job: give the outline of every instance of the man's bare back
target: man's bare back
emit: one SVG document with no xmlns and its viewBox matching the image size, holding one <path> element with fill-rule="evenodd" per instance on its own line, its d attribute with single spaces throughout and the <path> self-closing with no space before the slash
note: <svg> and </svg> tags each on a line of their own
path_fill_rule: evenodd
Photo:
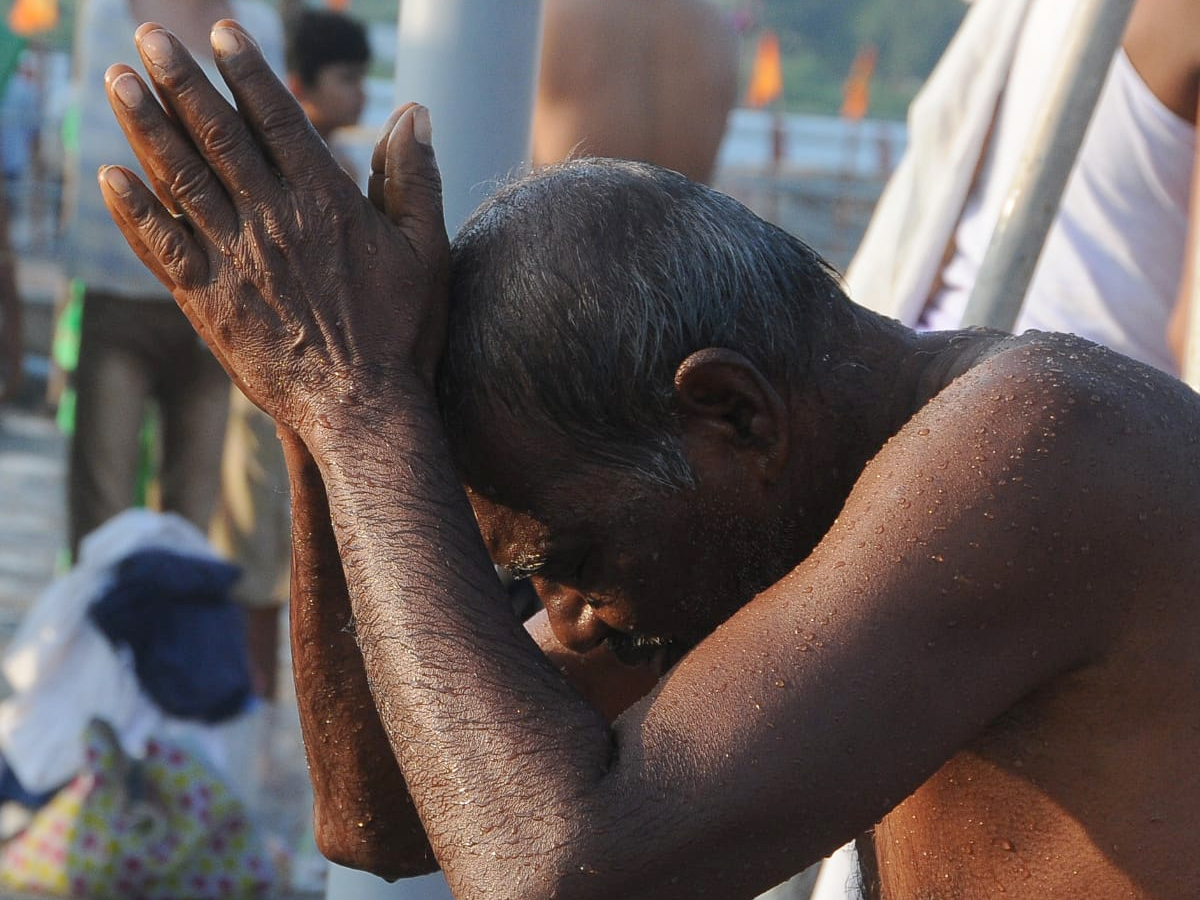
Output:
<svg viewBox="0 0 1200 900">
<path fill-rule="evenodd" d="M 655 162 L 701 181 L 710 181 L 729 112 L 736 98 L 737 52 L 735 35 L 718 10 L 704 0 L 547 0 L 541 69 L 533 129 L 533 164 L 544 165 L 575 156 L 607 156 Z"/>
</svg>

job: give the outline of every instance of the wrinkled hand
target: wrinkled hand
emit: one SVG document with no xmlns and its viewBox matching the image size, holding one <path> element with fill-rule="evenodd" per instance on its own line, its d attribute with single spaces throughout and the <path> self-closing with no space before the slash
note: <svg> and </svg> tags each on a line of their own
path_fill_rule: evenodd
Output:
<svg viewBox="0 0 1200 900">
<path fill-rule="evenodd" d="M 107 166 L 98 175 L 105 201 L 131 247 L 169 289 L 188 318 L 245 393 L 276 420 L 303 434 L 336 406 L 392 402 L 407 389 L 429 389 L 444 342 L 448 244 L 442 216 L 440 182 L 432 148 L 428 110 L 414 104 L 395 113 L 373 156 L 371 194 L 386 213 L 374 208 L 337 164 L 295 101 L 270 70 L 249 35 L 235 23 L 224 19 L 213 28 L 214 56 L 238 106 L 235 111 L 210 83 L 177 39 L 152 22 L 138 29 L 136 40 L 148 74 L 164 106 L 158 105 L 142 80 L 128 66 L 113 66 L 105 76 L 110 102 L 158 197 L 126 168 Z"/>
</svg>

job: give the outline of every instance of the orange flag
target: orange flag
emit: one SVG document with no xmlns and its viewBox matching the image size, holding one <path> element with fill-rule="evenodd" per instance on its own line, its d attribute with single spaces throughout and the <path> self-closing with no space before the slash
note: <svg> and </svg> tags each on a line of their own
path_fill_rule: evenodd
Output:
<svg viewBox="0 0 1200 900">
<path fill-rule="evenodd" d="M 754 65 L 746 97 L 746 105 L 755 108 L 760 108 L 781 97 L 783 90 L 783 80 L 779 42 L 777 34 L 771 31 L 764 31 L 759 38 Z"/>
<path fill-rule="evenodd" d="M 56 27 L 58 20 L 58 7 L 57 0 L 17 0 L 9 12 L 8 21 L 9 28 L 18 35 L 25 37 Z"/>
<path fill-rule="evenodd" d="M 869 106 L 870 83 L 874 72 L 877 56 L 877 48 L 873 45 L 864 45 L 857 53 L 844 87 L 841 117 L 857 120 L 862 119 L 867 113 Z"/>
<path fill-rule="evenodd" d="M 341 12 L 348 10 L 350 6 L 351 0 L 327 0 L 327 5 L 330 9 Z"/>
</svg>

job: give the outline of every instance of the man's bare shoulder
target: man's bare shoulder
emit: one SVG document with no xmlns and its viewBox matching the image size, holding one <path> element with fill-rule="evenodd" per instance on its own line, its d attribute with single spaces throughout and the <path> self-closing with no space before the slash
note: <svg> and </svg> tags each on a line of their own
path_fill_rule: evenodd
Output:
<svg viewBox="0 0 1200 900">
<path fill-rule="evenodd" d="M 1196 736 L 1178 725 L 1196 698 L 1197 670 L 1190 636 L 1200 624 L 1193 597 L 1200 574 L 1200 399 L 1180 381 L 1073 336 L 1031 333 L 986 344 L 901 430 L 864 473 L 862 498 L 847 504 L 846 516 L 860 519 L 852 535 L 888 535 L 890 525 L 876 511 L 884 501 L 906 510 L 909 532 L 889 545 L 883 575 L 904 580 L 892 596 L 916 595 L 918 616 L 929 608 L 954 629 L 944 634 L 954 644 L 993 629 L 996 637 L 974 658 L 997 678 L 1037 676 L 1007 710 L 875 830 L 886 896 L 990 896 L 999 884 L 1013 897 L 1073 896 L 1082 882 L 1095 897 L 1194 896 L 1195 868 L 1185 861 L 1192 809 L 1200 789 L 1190 774 Z M 995 664 L 1016 650 L 1012 670 Z M 953 868 L 942 866 L 938 853 L 955 860 Z"/>
<path fill-rule="evenodd" d="M 1102 346 L 1070 334 L 1029 331 L 1021 335 L 969 343 L 957 360 L 952 359 L 933 399 L 916 416 L 962 416 L 1006 423 L 1017 433 L 1059 421 L 1056 437 L 1077 435 L 1082 440 L 1105 434 L 1114 427 L 1120 435 L 1145 438 L 1179 436 L 1171 445 L 1186 454 L 1189 446 L 1195 453 L 1196 441 L 1192 438 L 1200 424 L 1200 397 L 1176 378 Z M 1119 451 L 1120 442 L 1105 443 Z"/>
<path fill-rule="evenodd" d="M 926 516 L 905 516 L 906 539 L 927 549 L 918 566 L 926 580 L 941 559 L 971 559 L 962 576 L 992 581 L 1013 614 L 1037 597 L 1064 603 L 1063 587 L 1073 593 L 1064 613 L 1100 612 L 1087 590 L 1091 584 L 1108 584 L 1113 614 L 1119 616 L 1123 601 L 1147 582 L 1177 568 L 1170 559 L 1184 552 L 1190 559 L 1200 555 L 1200 533 L 1190 525 L 1200 507 L 1200 397 L 1172 377 L 1077 337 L 1032 332 L 972 346 L 959 370 L 951 367 L 940 390 L 912 416 L 870 463 L 845 505 L 839 525 L 878 518 L 880 504 L 905 502 L 926 509 Z"/>
</svg>

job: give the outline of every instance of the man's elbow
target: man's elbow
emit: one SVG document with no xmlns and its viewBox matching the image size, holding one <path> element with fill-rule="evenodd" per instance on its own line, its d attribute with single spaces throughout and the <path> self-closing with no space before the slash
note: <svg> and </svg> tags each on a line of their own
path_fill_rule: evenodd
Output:
<svg viewBox="0 0 1200 900">
<path fill-rule="evenodd" d="M 338 865 L 367 872 L 388 881 L 425 875 L 437 871 L 439 867 L 423 831 L 413 828 L 387 831 L 362 823 L 333 822 L 317 813 L 314 820 L 314 836 L 317 848 L 326 859 Z"/>
</svg>

